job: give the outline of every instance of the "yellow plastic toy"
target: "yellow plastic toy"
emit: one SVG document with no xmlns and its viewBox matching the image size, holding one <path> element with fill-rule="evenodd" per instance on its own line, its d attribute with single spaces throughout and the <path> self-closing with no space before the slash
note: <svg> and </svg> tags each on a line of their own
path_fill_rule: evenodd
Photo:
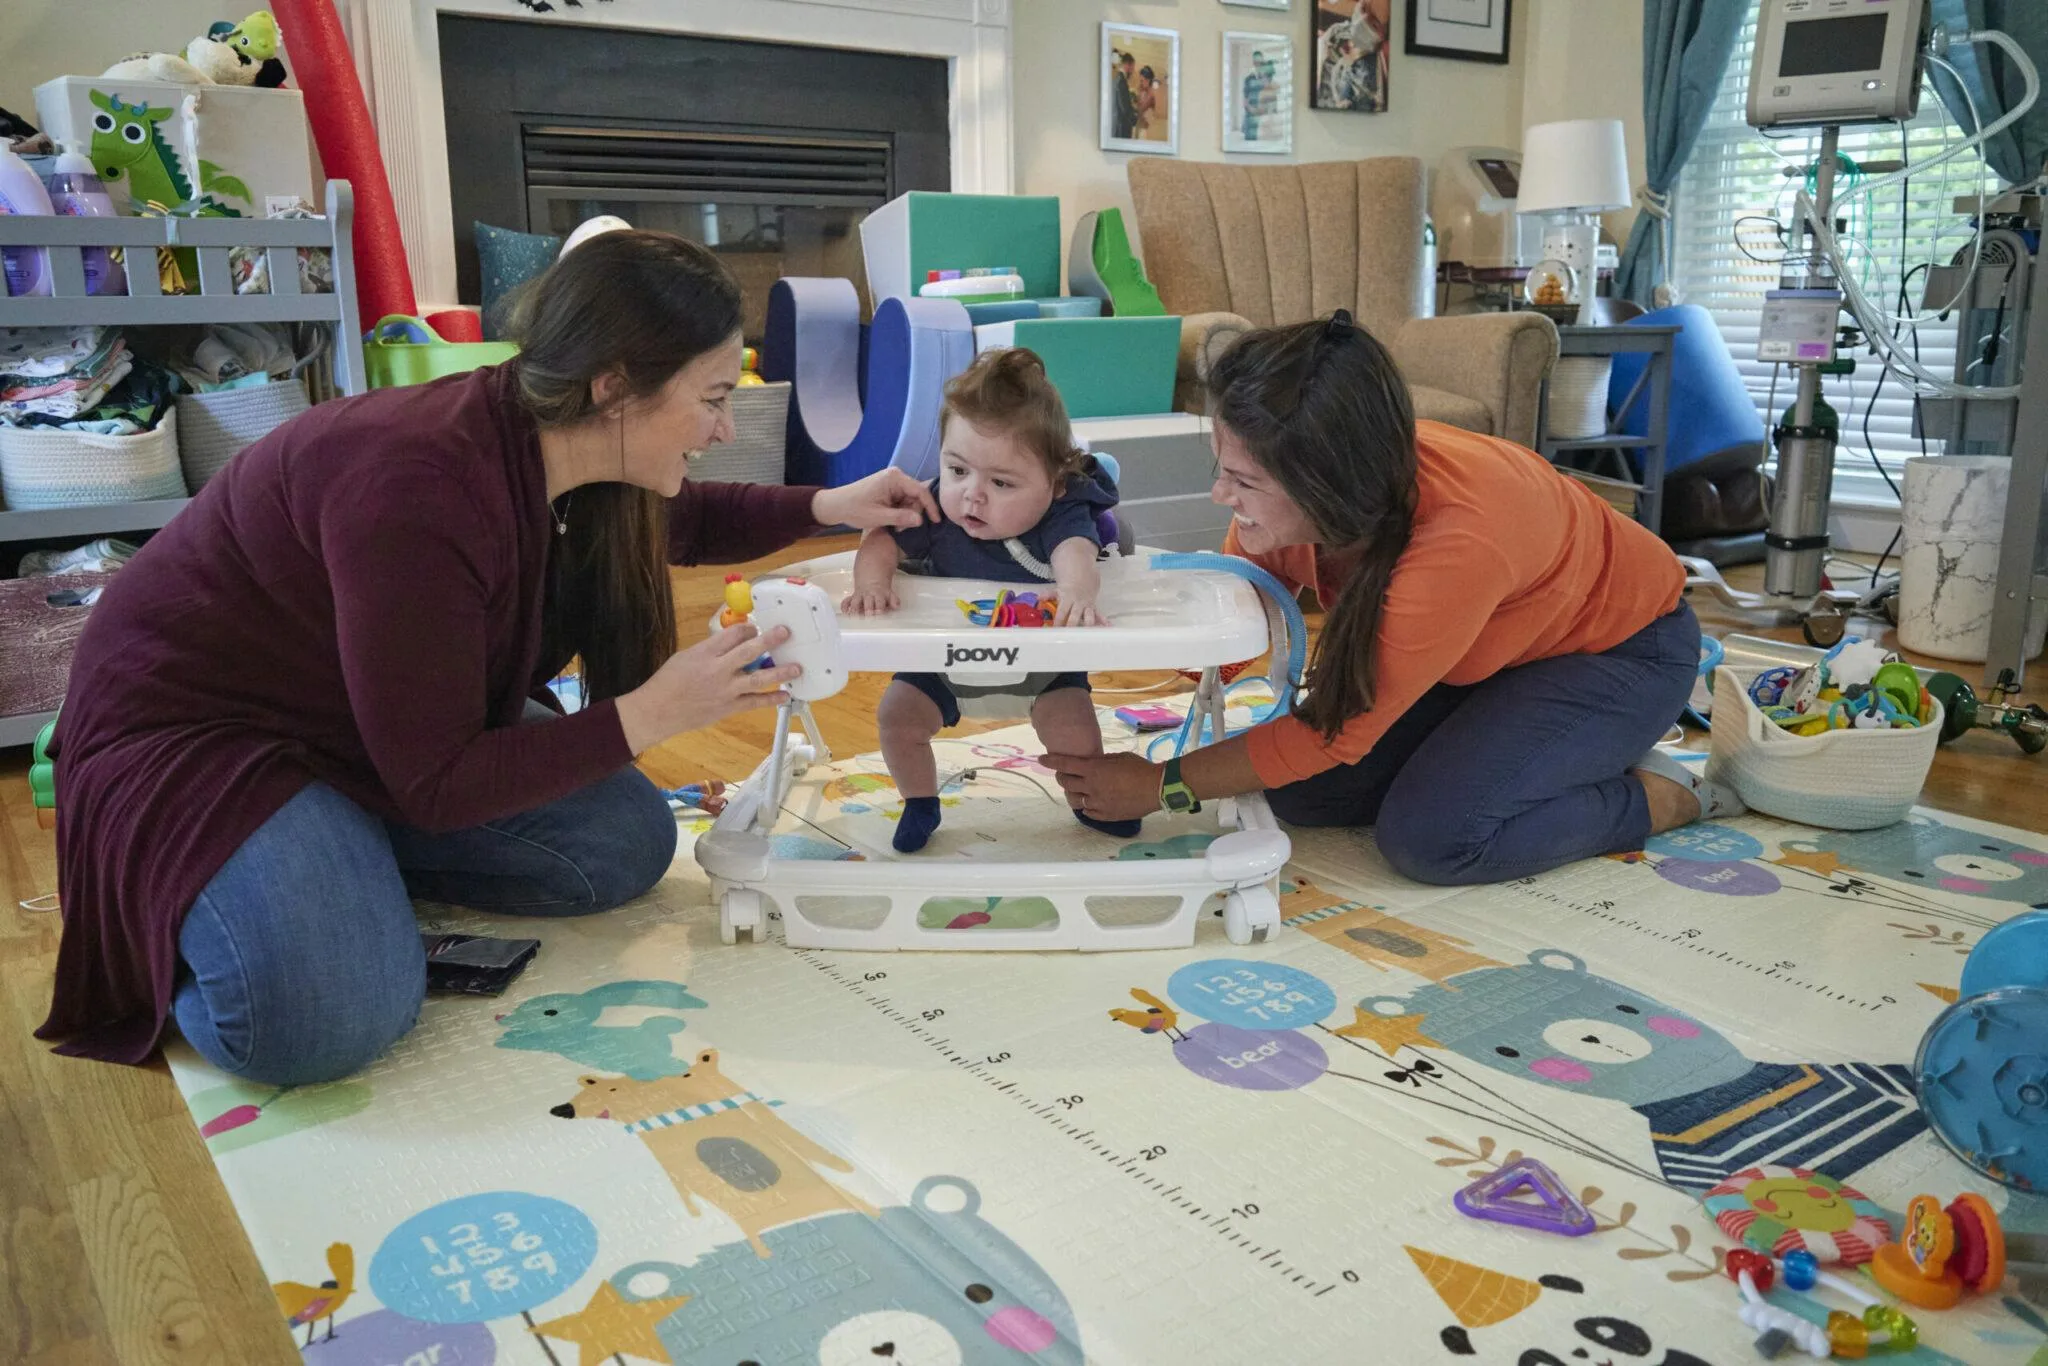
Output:
<svg viewBox="0 0 2048 1366">
<path fill-rule="evenodd" d="M 753 607 L 751 588 L 741 575 L 735 573 L 725 576 L 726 587 L 724 591 L 725 607 L 721 610 L 719 621 L 720 627 L 729 627 L 746 621 L 750 615 Z"/>
<path fill-rule="evenodd" d="M 755 348 L 745 347 L 742 354 L 742 372 L 737 382 L 740 387 L 763 385 L 765 381 L 758 372 L 759 354 Z"/>
</svg>

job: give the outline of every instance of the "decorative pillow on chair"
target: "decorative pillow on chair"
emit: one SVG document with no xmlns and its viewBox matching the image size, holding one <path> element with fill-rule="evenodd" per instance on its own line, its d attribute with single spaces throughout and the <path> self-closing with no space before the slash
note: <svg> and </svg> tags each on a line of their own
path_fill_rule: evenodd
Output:
<svg viewBox="0 0 2048 1366">
<path fill-rule="evenodd" d="M 501 340 L 506 322 L 506 304 L 509 297 L 520 286 L 542 273 L 559 256 L 564 240 L 561 236 L 533 234 L 476 222 L 472 225 L 480 264 L 482 324 L 486 340 Z"/>
</svg>

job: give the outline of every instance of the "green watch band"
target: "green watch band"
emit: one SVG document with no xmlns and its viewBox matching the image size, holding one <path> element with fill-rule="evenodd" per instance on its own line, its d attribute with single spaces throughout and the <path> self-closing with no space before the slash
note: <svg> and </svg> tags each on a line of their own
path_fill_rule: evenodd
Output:
<svg viewBox="0 0 2048 1366">
<path fill-rule="evenodd" d="M 1160 800 L 1165 809 L 1178 814 L 1187 814 L 1197 812 L 1202 808 L 1200 802 L 1181 777 L 1181 757 L 1177 755 L 1167 760 L 1164 766 Z"/>
</svg>

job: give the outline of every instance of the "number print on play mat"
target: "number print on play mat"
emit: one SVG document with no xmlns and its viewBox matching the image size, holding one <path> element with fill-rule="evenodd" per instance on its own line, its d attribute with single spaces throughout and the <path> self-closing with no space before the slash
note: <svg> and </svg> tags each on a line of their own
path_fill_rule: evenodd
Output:
<svg viewBox="0 0 2048 1366">
<path fill-rule="evenodd" d="M 383 1241 L 370 1266 L 371 1290 L 384 1305 L 421 1320 L 440 1323 L 481 1322 L 534 1309 L 574 1284 L 589 1268 L 596 1254 L 596 1229 L 584 1213 L 561 1201 L 519 1192 L 491 1192 L 462 1197 L 433 1207 L 405 1221 Z"/>
</svg>

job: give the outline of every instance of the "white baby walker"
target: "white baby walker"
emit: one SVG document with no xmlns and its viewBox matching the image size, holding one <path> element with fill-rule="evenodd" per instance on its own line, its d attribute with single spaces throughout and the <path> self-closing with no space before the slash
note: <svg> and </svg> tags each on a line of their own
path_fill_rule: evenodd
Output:
<svg viewBox="0 0 2048 1366">
<path fill-rule="evenodd" d="M 792 636 L 773 656 L 804 669 L 777 715 L 771 750 L 694 846 L 719 904 L 721 940 L 761 939 L 772 899 L 788 946 L 832 949 L 1115 950 L 1189 947 L 1206 901 L 1221 892 L 1225 933 L 1232 944 L 1263 942 L 1279 925 L 1278 875 L 1292 851 L 1261 793 L 1242 794 L 1215 804 L 1228 830 L 1194 858 L 1060 863 L 931 859 L 856 861 L 776 858 L 769 837 L 794 777 L 831 757 L 806 704 L 839 693 L 851 672 L 929 671 L 981 688 L 1018 683 L 1030 672 L 1198 669 L 1202 670 L 1182 732 L 1154 738 L 1186 746 L 1224 737 L 1225 693 L 1219 668 L 1272 651 L 1270 716 L 1289 708 L 1305 655 L 1305 632 L 1295 600 L 1272 575 L 1240 558 L 1213 553 L 1161 553 L 1142 549 L 1103 560 L 1099 602 L 1112 627 L 980 627 L 966 621 L 958 604 L 1020 587 L 978 580 L 898 575 L 899 608 L 882 615 L 841 618 L 836 609 L 851 590 L 853 551 L 818 559 L 752 580 L 752 622 L 764 634 L 781 624 Z M 1036 927 L 953 929 L 919 923 L 919 910 L 930 898 L 1039 896 L 1055 907 L 1057 921 Z M 1171 914 L 1139 924 L 1105 923 L 1089 912 L 1090 899 L 1177 897 Z M 805 911 L 851 899 L 887 901 L 886 911 L 873 927 L 826 923 Z M 793 714 L 809 743 L 791 739 Z"/>
</svg>

